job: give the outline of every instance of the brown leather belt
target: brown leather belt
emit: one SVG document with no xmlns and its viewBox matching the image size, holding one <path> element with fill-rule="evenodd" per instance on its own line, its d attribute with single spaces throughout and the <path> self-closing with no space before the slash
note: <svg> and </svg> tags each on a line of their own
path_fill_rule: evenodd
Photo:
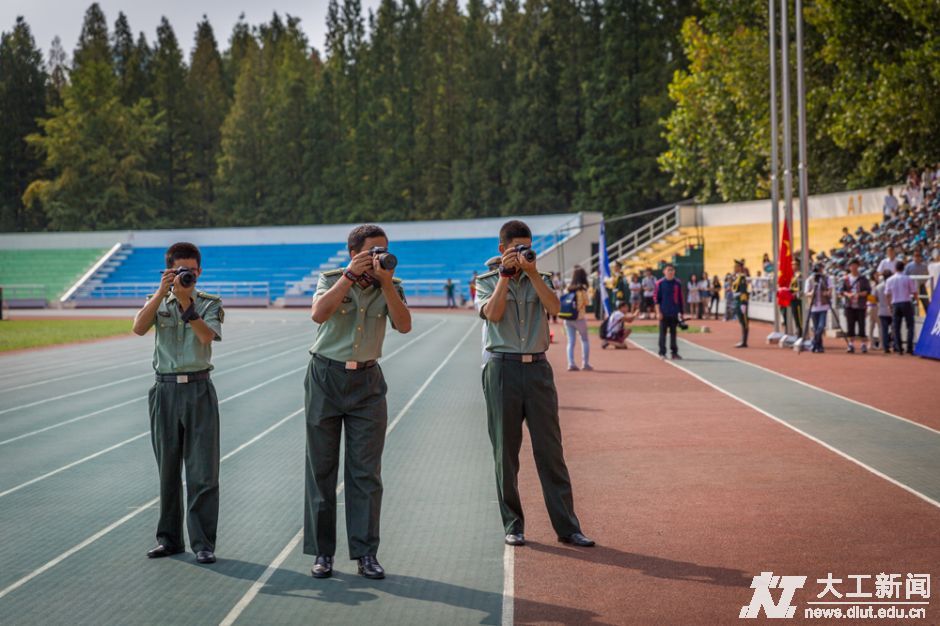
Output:
<svg viewBox="0 0 940 626">
<path fill-rule="evenodd" d="M 208 380 L 210 377 L 210 369 L 197 372 L 192 372 L 177 374 L 164 374 L 156 373 L 156 382 L 178 383 L 182 384 L 204 380 Z"/>
<path fill-rule="evenodd" d="M 513 353 L 491 352 L 491 358 L 502 360 L 518 361 L 525 363 L 529 363 L 542 361 L 547 359 L 545 352 L 528 354 L 522 353 Z"/>
<path fill-rule="evenodd" d="M 362 362 L 354 361 L 339 361 L 328 358 L 318 354 L 314 354 L 313 357 L 323 363 L 331 367 L 348 371 L 367 369 L 377 365 L 377 360 L 371 360 Z"/>
</svg>

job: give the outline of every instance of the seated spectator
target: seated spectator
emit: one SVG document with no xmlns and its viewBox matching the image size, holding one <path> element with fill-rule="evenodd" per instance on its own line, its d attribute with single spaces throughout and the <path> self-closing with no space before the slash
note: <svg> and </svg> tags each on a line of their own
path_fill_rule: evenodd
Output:
<svg viewBox="0 0 940 626">
<path fill-rule="evenodd" d="M 629 307 L 627 302 L 619 302 L 617 308 L 605 322 L 606 326 L 606 337 L 602 342 L 601 348 L 606 349 L 608 345 L 612 345 L 617 349 L 627 349 L 626 340 L 631 333 L 631 329 L 626 326 L 626 323 L 631 322 L 635 319 L 635 314 L 628 312 Z"/>
</svg>

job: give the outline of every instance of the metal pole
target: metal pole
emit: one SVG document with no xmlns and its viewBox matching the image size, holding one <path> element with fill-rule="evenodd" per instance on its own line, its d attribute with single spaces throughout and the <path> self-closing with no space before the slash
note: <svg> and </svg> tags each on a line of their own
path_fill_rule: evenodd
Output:
<svg viewBox="0 0 940 626">
<path fill-rule="evenodd" d="M 809 254 L 809 246 L 808 183 L 808 178 L 806 144 L 806 118 L 803 49 L 803 29 L 802 0 L 795 0 L 796 36 L 797 70 L 798 126 L 799 174 L 800 211 L 801 231 L 801 265 L 803 276 L 808 276 L 810 259 Z"/>
<path fill-rule="evenodd" d="M 779 248 L 779 193 L 778 170 L 778 122 L 776 85 L 777 79 L 776 73 L 775 18 L 775 0 L 768 0 L 769 18 L 769 67 L 770 79 L 771 163 L 770 174 L 771 196 L 772 238 L 772 250 L 774 266 L 772 277 L 772 286 L 776 286 L 778 278 Z M 774 296 L 773 300 L 774 316 L 774 334 L 779 336 L 780 330 L 780 311 Z"/>
<path fill-rule="evenodd" d="M 784 215 L 791 234 L 791 251 L 792 249 L 793 211 L 792 151 L 791 110 L 790 100 L 789 63 L 788 0 L 781 0 L 781 34 L 780 38 L 781 52 L 782 105 L 783 135 L 784 203 Z"/>
</svg>

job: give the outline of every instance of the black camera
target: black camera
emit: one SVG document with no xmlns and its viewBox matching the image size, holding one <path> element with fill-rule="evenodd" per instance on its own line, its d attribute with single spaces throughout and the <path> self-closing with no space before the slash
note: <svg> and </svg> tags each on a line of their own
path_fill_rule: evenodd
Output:
<svg viewBox="0 0 940 626">
<path fill-rule="evenodd" d="M 687 330 L 689 329 L 689 325 L 683 320 L 679 320 L 677 324 L 679 328 L 683 330 Z"/>
<path fill-rule="evenodd" d="M 387 251 L 387 248 L 377 246 L 370 249 L 369 252 L 373 257 L 378 257 L 380 266 L 385 270 L 392 270 L 398 265 L 397 257 Z"/>
<path fill-rule="evenodd" d="M 196 283 L 197 277 L 195 271 L 189 268 L 182 267 L 174 269 L 167 270 L 168 273 L 172 273 L 178 275 L 180 286 L 187 288 L 191 287 Z"/>
<path fill-rule="evenodd" d="M 521 244 L 514 247 L 514 250 L 523 257 L 526 261 L 531 263 L 535 261 L 537 256 L 534 250 L 532 250 L 531 246 Z"/>
</svg>

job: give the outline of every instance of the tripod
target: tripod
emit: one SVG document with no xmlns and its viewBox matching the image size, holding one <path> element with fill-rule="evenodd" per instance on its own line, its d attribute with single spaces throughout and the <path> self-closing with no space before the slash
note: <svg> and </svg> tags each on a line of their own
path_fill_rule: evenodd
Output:
<svg viewBox="0 0 940 626">
<path fill-rule="evenodd" d="M 799 354 L 804 350 L 804 342 L 806 337 L 808 337 L 810 323 L 812 318 L 812 304 L 815 302 L 823 280 L 828 283 L 828 278 L 819 273 L 813 274 L 814 282 L 814 286 L 809 308 L 805 317 L 802 337 L 796 343 L 795 351 Z M 828 303 L 829 312 L 831 312 L 835 328 L 841 335 L 847 346 L 849 346 L 848 340 L 840 322 L 838 314 L 832 303 L 831 297 Z"/>
</svg>

